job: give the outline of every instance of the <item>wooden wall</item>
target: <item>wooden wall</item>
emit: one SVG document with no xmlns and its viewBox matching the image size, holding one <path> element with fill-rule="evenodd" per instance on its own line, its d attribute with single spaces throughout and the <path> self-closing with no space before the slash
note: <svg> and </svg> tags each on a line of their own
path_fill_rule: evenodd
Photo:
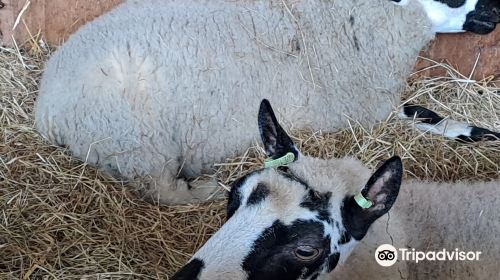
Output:
<svg viewBox="0 0 500 280">
<path fill-rule="evenodd" d="M 61 43 L 73 32 L 86 22 L 96 17 L 109 10 L 123 0 L 0 0 L 6 5 L 0 9 L 0 42 L 10 45 L 12 36 L 20 43 L 24 42 L 29 37 L 28 29 L 34 37 L 40 30 L 46 42 L 57 45 Z M 27 10 L 22 15 L 21 20 L 15 30 L 11 30 L 18 16 L 27 3 L 30 3 Z"/>
<path fill-rule="evenodd" d="M 468 33 L 456 34 L 442 34 L 438 35 L 437 39 L 432 42 L 428 50 L 423 52 L 422 56 L 432 59 L 439 62 L 446 61 L 467 77 L 472 73 L 472 77 L 476 79 L 488 78 L 489 76 L 500 77 L 500 25 L 498 25 L 495 31 L 487 36 Z M 444 71 L 442 69 L 436 69 L 422 73 L 423 75 L 432 76 L 442 76 Z M 423 59 L 417 63 L 416 69 L 420 69 L 433 64 Z"/>
<path fill-rule="evenodd" d="M 14 37 L 20 45 L 30 37 L 27 29 L 35 36 L 39 31 L 46 42 L 57 45 L 61 43 L 81 25 L 115 6 L 124 0 L 0 0 L 0 7 L 5 4 L 0 10 L 0 43 L 11 44 Z M 479 79 L 493 75 L 500 77 L 500 25 L 495 32 L 487 36 L 483 36 L 471 34 L 441 34 L 422 55 L 439 62 L 446 61 L 458 69 L 463 74 L 468 76 L 474 68 L 478 55 L 479 59 L 473 77 Z M 12 28 L 15 21 L 26 3 L 31 3 L 22 15 L 21 20 L 13 32 Z M 422 73 L 424 75 L 443 75 L 442 71 L 435 70 Z M 422 60 L 417 64 L 416 69 L 421 69 L 431 64 Z"/>
</svg>

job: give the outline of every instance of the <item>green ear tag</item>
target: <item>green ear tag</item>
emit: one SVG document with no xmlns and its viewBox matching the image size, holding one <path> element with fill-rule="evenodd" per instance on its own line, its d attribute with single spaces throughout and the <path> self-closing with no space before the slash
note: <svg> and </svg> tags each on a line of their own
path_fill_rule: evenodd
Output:
<svg viewBox="0 0 500 280">
<path fill-rule="evenodd" d="M 266 159 L 264 162 L 264 168 L 270 168 L 282 166 L 286 165 L 293 162 L 295 160 L 295 156 L 291 151 L 284 156 L 277 159 L 271 160 L 273 159 Z"/>
<path fill-rule="evenodd" d="M 361 208 L 366 209 L 367 209 L 373 206 L 373 203 L 369 200 L 364 197 L 361 193 L 360 193 L 355 196 L 354 197 L 354 198 L 356 202 Z"/>
</svg>

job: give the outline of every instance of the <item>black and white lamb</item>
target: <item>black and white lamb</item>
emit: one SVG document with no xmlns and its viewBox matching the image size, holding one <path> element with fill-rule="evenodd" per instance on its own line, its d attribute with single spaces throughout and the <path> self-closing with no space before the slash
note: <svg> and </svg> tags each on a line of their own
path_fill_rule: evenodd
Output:
<svg viewBox="0 0 500 280">
<path fill-rule="evenodd" d="M 332 279 L 496 279 L 500 272 L 498 257 L 498 242 L 500 231 L 500 197 L 496 195 L 500 186 L 500 180 L 489 182 L 467 181 L 444 183 L 414 180 L 402 181 L 403 169 L 401 158 L 395 156 L 388 160 L 373 172 L 354 158 L 320 159 L 302 155 L 278 122 L 268 101 L 262 101 L 258 116 L 261 138 L 268 156 L 277 159 L 268 163 L 269 167 L 254 171 L 236 180 L 231 189 L 227 207 L 228 220 L 192 257 L 174 276 L 172 280 L 197 279 L 201 280 L 222 279 L 297 280 Z M 394 245 L 392 267 L 382 267 L 375 259 L 377 247 L 384 244 Z M 447 250 L 443 257 L 432 253 Z M 424 262 L 424 253 L 430 260 Z"/>
</svg>

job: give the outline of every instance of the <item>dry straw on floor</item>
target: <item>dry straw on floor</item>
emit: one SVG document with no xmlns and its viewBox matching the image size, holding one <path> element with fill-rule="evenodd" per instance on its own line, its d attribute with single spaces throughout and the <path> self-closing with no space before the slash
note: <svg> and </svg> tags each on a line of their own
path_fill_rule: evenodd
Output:
<svg viewBox="0 0 500 280">
<path fill-rule="evenodd" d="M 9 49 L 0 49 L 0 279 L 81 279 L 162 279 L 176 271 L 205 240 L 222 225 L 225 218 L 223 201 L 197 205 L 170 207 L 158 207 L 144 202 L 119 182 L 69 156 L 64 149 L 49 145 L 34 130 L 32 112 L 42 65 L 47 55 L 44 51 L 31 54 Z M 338 157 L 349 155 L 356 157 L 373 167 L 392 154 L 399 154 L 404 158 L 406 176 L 434 180 L 457 180 L 464 179 L 487 180 L 499 177 L 500 142 L 468 145 L 415 131 L 409 123 L 391 118 L 372 130 L 366 130 L 356 125 L 354 121 L 349 129 L 333 134 L 302 131 L 294 132 L 295 141 L 305 153 L 321 157 Z M 405 98 L 427 106 L 445 115 L 496 130 L 500 130 L 500 96 L 492 81 L 474 82 L 450 70 L 450 77 L 414 81 L 407 87 Z M 253 147 L 247 154 L 217 166 L 216 176 L 226 185 L 249 170 L 259 168 L 262 161 L 261 148 Z"/>
</svg>

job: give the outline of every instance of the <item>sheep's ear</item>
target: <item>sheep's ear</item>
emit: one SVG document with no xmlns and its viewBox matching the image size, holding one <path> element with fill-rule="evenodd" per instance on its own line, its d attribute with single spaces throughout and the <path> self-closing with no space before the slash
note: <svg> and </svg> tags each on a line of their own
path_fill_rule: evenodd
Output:
<svg viewBox="0 0 500 280">
<path fill-rule="evenodd" d="M 342 207 L 342 215 L 343 223 L 348 233 L 357 240 L 361 240 L 365 235 L 372 223 L 380 217 L 387 213 L 393 205 L 398 195 L 401 183 L 403 168 L 401 160 L 398 156 L 394 156 L 383 164 L 371 177 L 361 192 L 361 199 L 354 196 L 349 196 L 344 199 L 344 203 Z"/>
<path fill-rule="evenodd" d="M 290 152 L 294 153 L 296 159 L 298 155 L 298 150 L 294 145 L 292 140 L 287 134 L 278 122 L 269 101 L 265 99 L 261 101 L 258 117 L 258 124 L 260 133 L 264 146 L 266 152 L 268 156 L 274 159 L 279 158 L 285 155 Z"/>
</svg>

